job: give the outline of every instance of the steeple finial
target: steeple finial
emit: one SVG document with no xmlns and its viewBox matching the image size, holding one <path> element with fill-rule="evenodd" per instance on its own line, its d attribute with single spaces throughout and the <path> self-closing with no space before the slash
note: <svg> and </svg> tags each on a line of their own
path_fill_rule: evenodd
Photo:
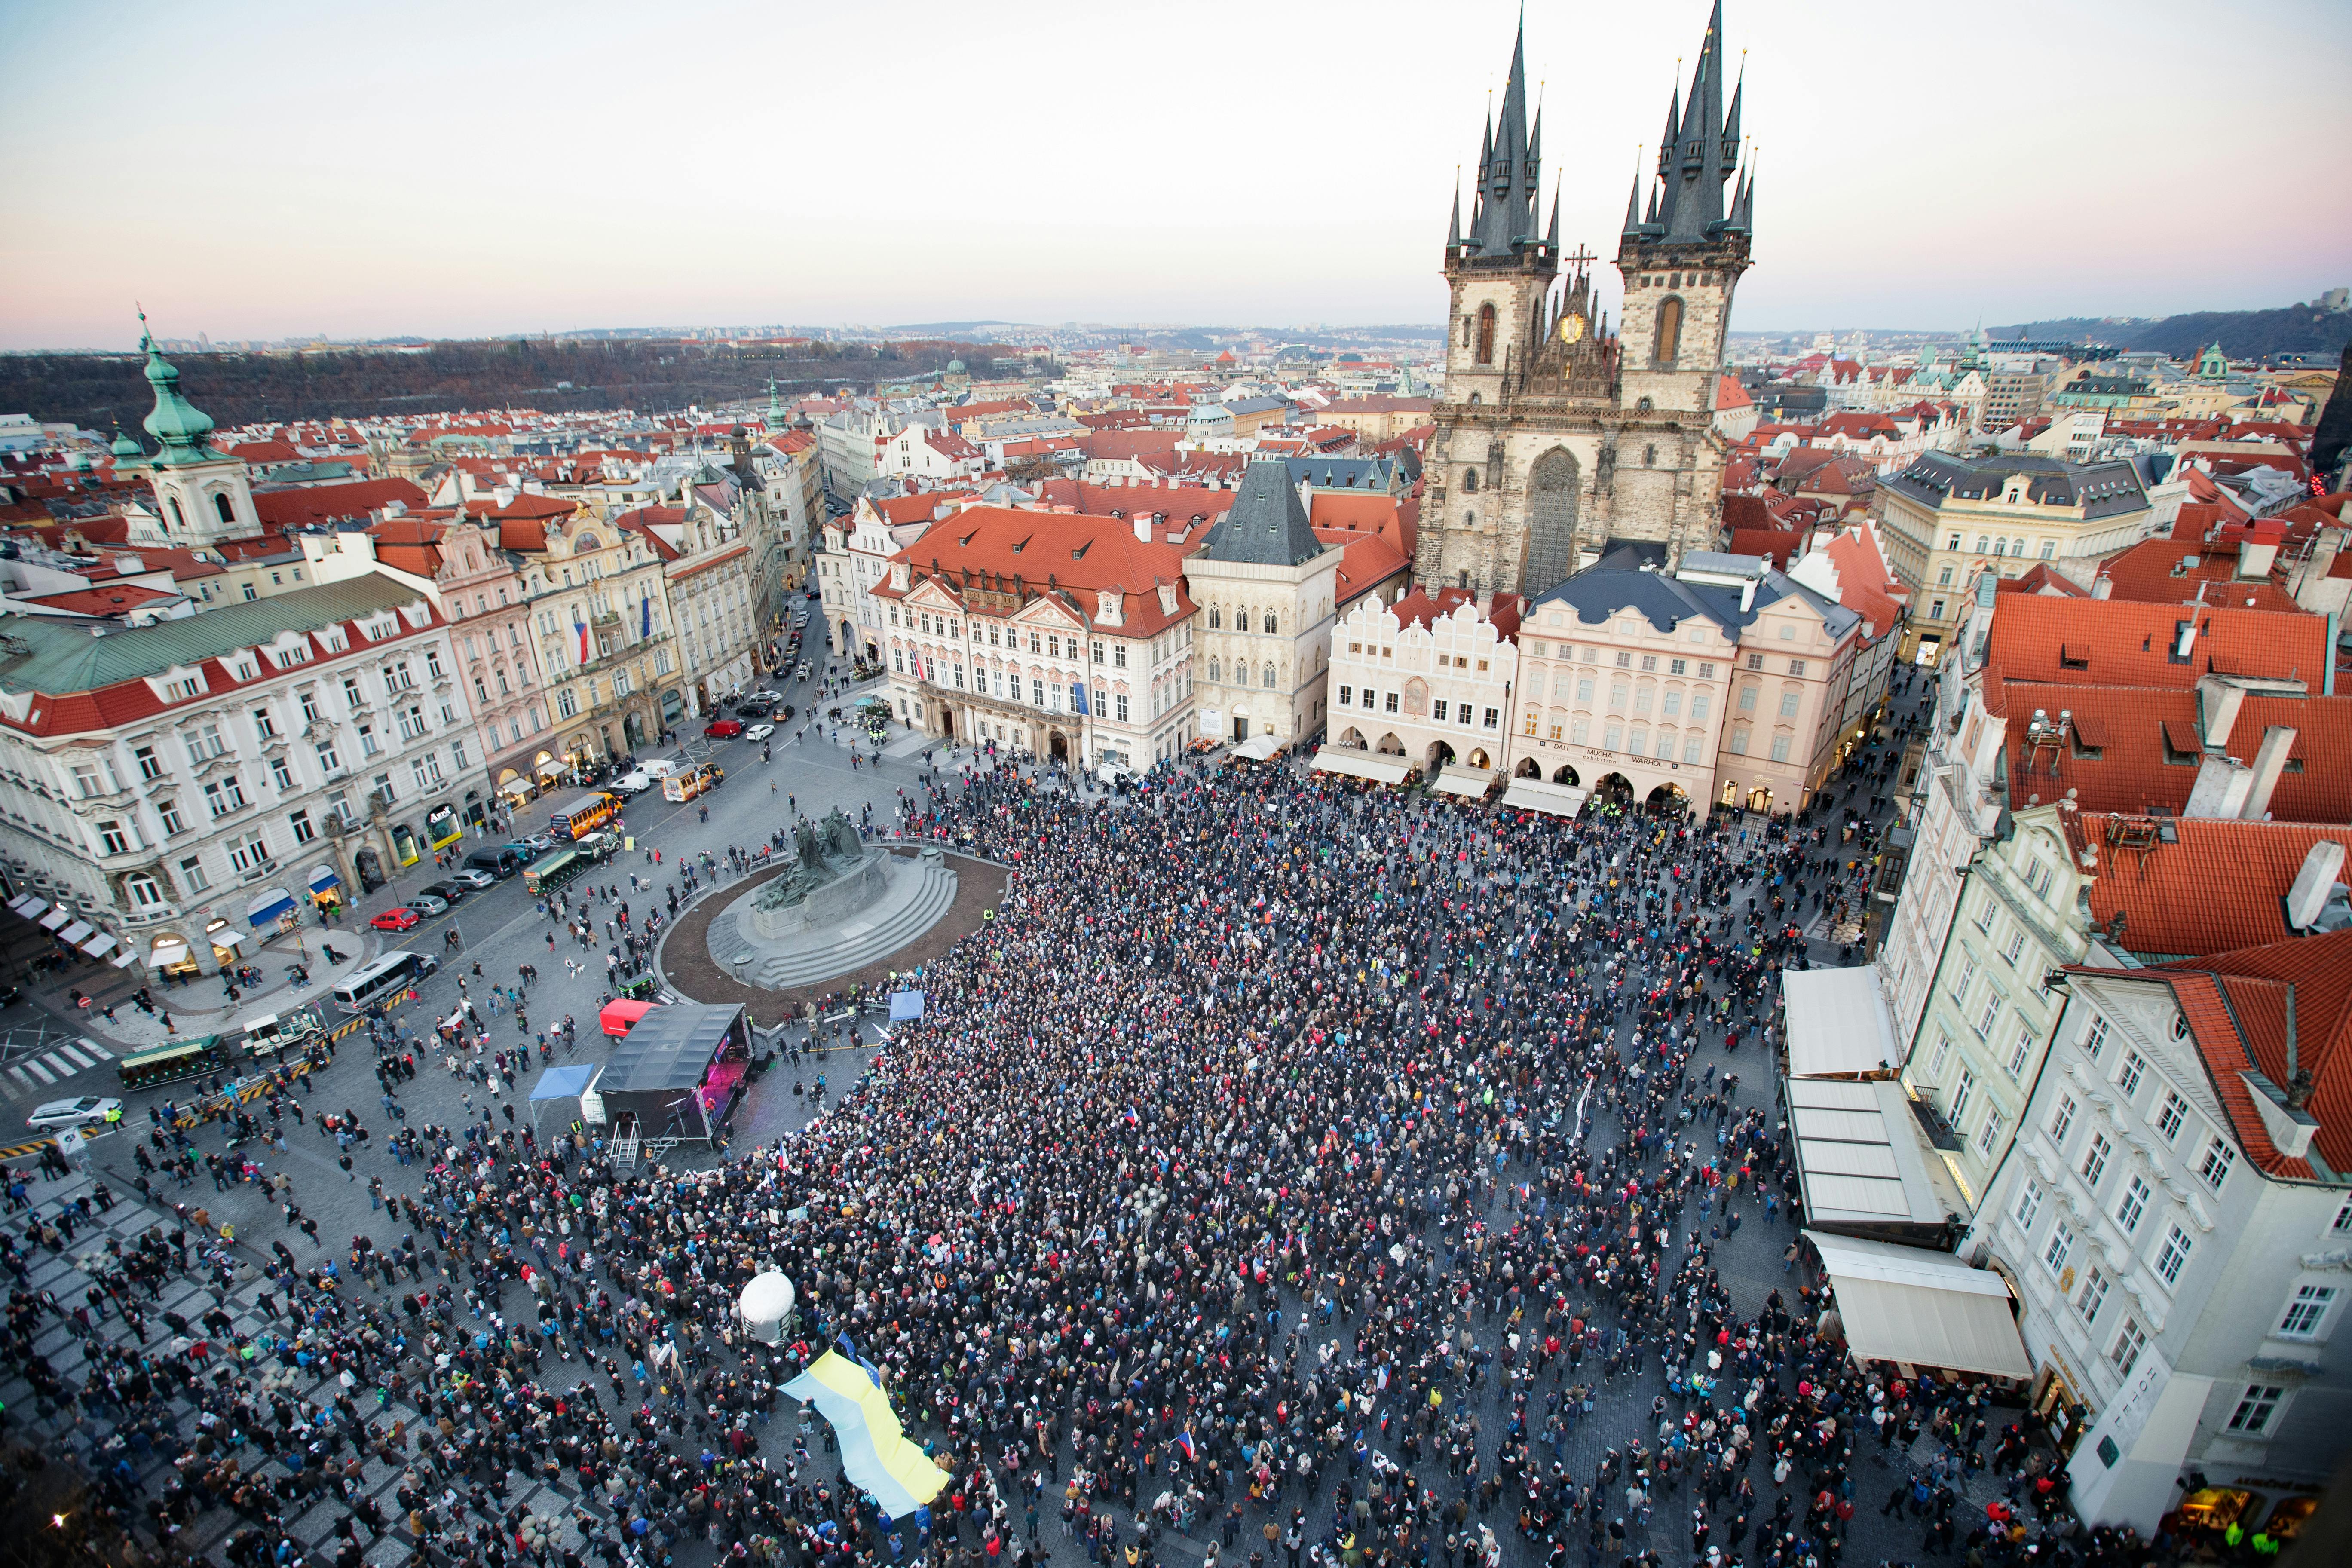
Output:
<svg viewBox="0 0 2352 1568">
<path fill-rule="evenodd" d="M 1560 230 L 1561 177 L 1556 174 L 1555 195 L 1548 233 L 1547 245 L 1552 256 L 1557 258 L 1560 253 Z"/>
<path fill-rule="evenodd" d="M 1447 244 L 1449 258 L 1461 247 L 1460 168 L 1456 165 L 1456 183 L 1449 211 L 1449 231 Z"/>
<path fill-rule="evenodd" d="M 1623 234 L 1633 234 L 1641 226 L 1642 156 L 1643 149 L 1637 144 L 1635 163 L 1628 206 L 1622 229 Z"/>
</svg>

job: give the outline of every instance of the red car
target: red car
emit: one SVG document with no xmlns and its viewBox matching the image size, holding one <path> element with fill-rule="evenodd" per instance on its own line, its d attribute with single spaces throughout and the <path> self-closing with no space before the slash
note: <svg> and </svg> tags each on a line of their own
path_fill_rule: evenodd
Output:
<svg viewBox="0 0 2352 1568">
<path fill-rule="evenodd" d="M 740 734 L 745 727 L 741 721 L 734 719 L 719 719 L 707 725 L 703 732 L 706 738 L 716 739 L 732 738 Z"/>
<path fill-rule="evenodd" d="M 384 910 L 373 918 L 370 923 L 375 929 L 394 931 L 406 931 L 419 923 L 421 917 L 415 910 L 404 906 Z"/>
</svg>

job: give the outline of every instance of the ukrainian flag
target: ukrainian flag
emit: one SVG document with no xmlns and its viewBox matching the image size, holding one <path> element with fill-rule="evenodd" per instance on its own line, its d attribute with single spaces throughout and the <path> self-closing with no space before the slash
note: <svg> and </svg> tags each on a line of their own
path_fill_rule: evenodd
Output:
<svg viewBox="0 0 2352 1568">
<path fill-rule="evenodd" d="M 930 1501 L 944 1487 L 949 1478 L 930 1462 L 919 1447 L 907 1439 L 872 1363 L 830 1350 L 783 1387 L 783 1393 L 814 1405 L 835 1429 L 840 1447 L 843 1469 L 851 1483 L 877 1499 L 887 1517 L 902 1518 Z"/>
</svg>

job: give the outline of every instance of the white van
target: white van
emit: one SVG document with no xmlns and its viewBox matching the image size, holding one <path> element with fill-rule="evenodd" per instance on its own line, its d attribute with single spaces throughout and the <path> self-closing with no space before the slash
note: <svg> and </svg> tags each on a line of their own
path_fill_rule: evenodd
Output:
<svg viewBox="0 0 2352 1568">
<path fill-rule="evenodd" d="M 655 780 L 667 778 L 688 769 L 692 764 L 678 756 L 640 760 L 636 770 Z"/>
<path fill-rule="evenodd" d="M 337 1006 L 348 1014 L 362 1013 L 371 1005 L 396 994 L 437 971 L 440 962 L 432 955 L 404 949 L 392 951 L 359 969 L 333 986 L 331 994 Z"/>
<path fill-rule="evenodd" d="M 251 1056 L 258 1056 L 283 1049 L 299 1049 L 324 1030 L 318 1016 L 304 1009 L 284 1015 L 268 1014 L 245 1021 L 239 1027 L 244 1049 Z"/>
</svg>

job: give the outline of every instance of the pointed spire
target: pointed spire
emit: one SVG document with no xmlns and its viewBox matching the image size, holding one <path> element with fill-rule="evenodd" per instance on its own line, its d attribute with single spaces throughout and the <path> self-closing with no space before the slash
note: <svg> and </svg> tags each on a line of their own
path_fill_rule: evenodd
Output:
<svg viewBox="0 0 2352 1568">
<path fill-rule="evenodd" d="M 1548 233 L 1547 245 L 1552 256 L 1557 258 L 1560 253 L 1560 218 L 1561 193 L 1559 177 L 1556 175 L 1555 195 Z"/>
<path fill-rule="evenodd" d="M 1449 257 L 1461 247 L 1460 170 L 1457 164 L 1455 187 L 1449 212 L 1449 230 L 1447 247 Z"/>
<path fill-rule="evenodd" d="M 1641 198 L 1642 185 L 1641 150 L 1637 147 L 1636 160 L 1622 232 L 1631 235 L 1642 226 Z"/>
<path fill-rule="evenodd" d="M 1735 88 L 1729 110 L 1722 131 L 1721 164 L 1727 174 L 1736 168 L 1741 139 L 1741 104 L 1744 92 L 1744 68 L 1746 56 L 1743 50 L 1740 78 Z"/>
<path fill-rule="evenodd" d="M 1663 180 L 1670 177 L 1670 162 L 1679 138 L 1682 115 L 1680 90 L 1680 61 L 1678 58 L 1657 163 L 1657 175 Z"/>
</svg>

